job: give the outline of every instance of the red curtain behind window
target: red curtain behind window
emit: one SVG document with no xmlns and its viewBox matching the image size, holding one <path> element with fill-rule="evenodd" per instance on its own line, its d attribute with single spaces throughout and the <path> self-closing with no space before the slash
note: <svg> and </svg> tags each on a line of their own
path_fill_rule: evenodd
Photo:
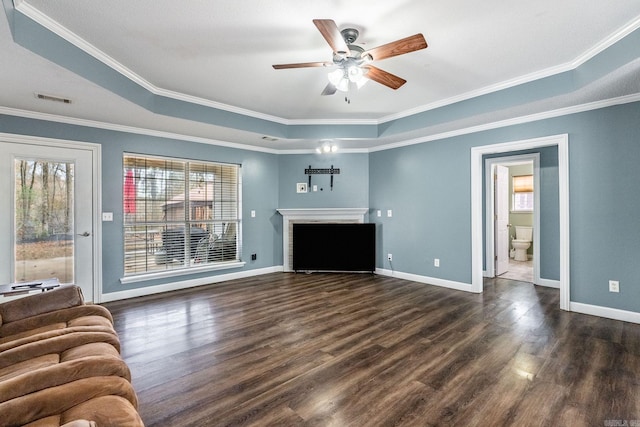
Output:
<svg viewBox="0 0 640 427">
<path fill-rule="evenodd" d="M 136 213 L 136 189 L 135 185 L 133 172 L 132 170 L 128 170 L 125 177 L 123 192 L 124 196 L 124 213 Z"/>
</svg>

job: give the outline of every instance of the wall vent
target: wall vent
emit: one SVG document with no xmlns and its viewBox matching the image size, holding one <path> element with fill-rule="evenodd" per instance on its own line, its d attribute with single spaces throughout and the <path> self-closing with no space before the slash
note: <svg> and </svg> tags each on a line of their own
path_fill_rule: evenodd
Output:
<svg viewBox="0 0 640 427">
<path fill-rule="evenodd" d="M 36 98 L 43 100 L 49 101 L 58 102 L 66 104 L 71 104 L 72 102 L 70 99 L 41 93 L 35 93 Z"/>
</svg>

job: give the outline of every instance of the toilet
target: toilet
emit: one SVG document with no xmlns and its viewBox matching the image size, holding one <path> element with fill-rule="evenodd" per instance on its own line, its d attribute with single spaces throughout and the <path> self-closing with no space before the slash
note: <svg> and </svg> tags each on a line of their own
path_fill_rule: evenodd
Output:
<svg viewBox="0 0 640 427">
<path fill-rule="evenodd" d="M 516 232 L 515 239 L 512 240 L 512 245 L 515 252 L 514 261 L 528 261 L 527 253 L 527 249 L 530 247 L 532 239 L 532 227 L 522 226 L 515 226 Z"/>
</svg>

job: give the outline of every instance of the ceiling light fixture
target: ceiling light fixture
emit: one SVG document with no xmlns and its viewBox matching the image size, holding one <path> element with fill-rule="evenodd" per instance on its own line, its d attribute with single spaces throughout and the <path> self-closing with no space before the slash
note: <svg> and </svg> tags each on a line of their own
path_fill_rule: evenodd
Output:
<svg viewBox="0 0 640 427">
<path fill-rule="evenodd" d="M 337 90 L 344 92 L 348 92 L 350 87 L 350 83 L 354 83 L 359 90 L 369 79 L 365 75 L 365 71 L 360 67 L 356 65 L 352 65 L 347 67 L 341 67 L 327 74 L 329 82 L 335 86 Z"/>
<path fill-rule="evenodd" d="M 335 144 L 328 142 L 324 142 L 322 145 L 316 148 L 316 153 L 321 154 L 336 153 L 338 150 L 338 146 Z"/>
</svg>

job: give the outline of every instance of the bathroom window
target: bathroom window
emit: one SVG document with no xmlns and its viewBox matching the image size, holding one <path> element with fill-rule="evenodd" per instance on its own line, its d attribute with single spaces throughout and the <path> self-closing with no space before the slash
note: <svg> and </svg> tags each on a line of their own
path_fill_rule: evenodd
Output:
<svg viewBox="0 0 640 427">
<path fill-rule="evenodd" d="M 533 179 L 533 175 L 524 175 L 520 176 L 513 176 L 512 181 L 512 186 L 513 190 L 512 197 L 512 212 L 529 212 L 533 211 L 534 206 Z"/>
</svg>

